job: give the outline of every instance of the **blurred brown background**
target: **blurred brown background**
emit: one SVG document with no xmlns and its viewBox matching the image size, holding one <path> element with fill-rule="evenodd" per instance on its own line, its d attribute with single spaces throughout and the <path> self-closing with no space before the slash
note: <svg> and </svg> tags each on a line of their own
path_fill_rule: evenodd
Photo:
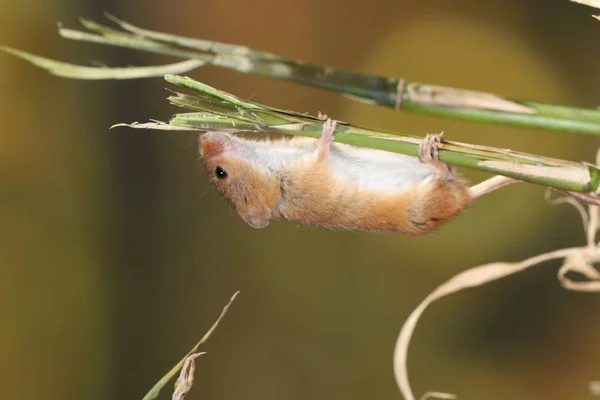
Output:
<svg viewBox="0 0 600 400">
<path fill-rule="evenodd" d="M 4 399 L 138 399 L 201 337 L 234 291 L 242 290 L 236 303 L 205 349 L 209 353 L 198 361 L 197 383 L 188 398 L 211 400 L 399 399 L 390 364 L 396 336 L 407 315 L 435 286 L 467 267 L 498 260 L 519 260 L 551 249 L 584 244 L 580 218 L 572 207 L 546 205 L 542 188 L 526 185 L 511 187 L 478 201 L 471 210 L 433 235 L 419 238 L 298 228 L 290 223 L 274 223 L 265 230 L 250 229 L 213 191 L 199 166 L 195 134 L 107 128 L 115 123 L 167 118 L 177 110 L 166 103 L 166 83 L 160 79 L 128 81 L 75 81 L 54 77 L 11 56 L 0 53 L 0 397 Z M 600 103 L 600 23 L 590 17 L 592 10 L 563 0 L 349 1 L 159 1 L 7 0 L 0 5 L 0 43 L 58 59 L 85 64 L 99 62 L 112 66 L 157 64 L 176 61 L 161 56 L 61 40 L 56 33 L 57 20 L 76 28 L 78 15 L 103 21 L 103 9 L 141 27 L 240 44 L 310 62 L 541 101 L 595 106 Z M 462 292 L 434 305 L 419 323 L 409 357 L 409 369 L 416 394 L 432 389 L 458 393 L 462 399 L 589 399 L 588 381 L 600 379 L 600 297 L 564 291 L 555 280 L 556 265 L 547 264 L 486 286 Z M 600 141 L 590 137 L 498 127 L 399 113 L 354 102 L 324 91 L 208 67 L 188 74 L 213 86 L 278 107 L 314 113 L 318 110 L 351 123 L 414 134 L 444 130 L 449 139 L 509 148 L 575 160 L 592 160 Z M 465 171 L 474 182 L 485 176 Z"/>
</svg>

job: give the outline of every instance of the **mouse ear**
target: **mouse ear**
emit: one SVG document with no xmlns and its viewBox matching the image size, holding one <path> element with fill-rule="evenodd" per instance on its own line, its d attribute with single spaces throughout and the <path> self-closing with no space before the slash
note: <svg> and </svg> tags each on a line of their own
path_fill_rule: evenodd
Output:
<svg viewBox="0 0 600 400">
<path fill-rule="evenodd" d="M 199 141 L 200 153 L 203 158 L 209 158 L 221 155 L 226 151 L 233 155 L 236 155 L 247 160 L 251 160 L 256 158 L 256 149 L 255 151 L 256 142 L 245 140 L 229 133 L 216 131 L 209 131 L 199 136 Z"/>
<path fill-rule="evenodd" d="M 231 141 L 231 139 L 228 134 L 221 132 L 207 132 L 200 135 L 199 138 L 199 143 L 200 153 L 203 158 L 218 156 L 227 149 L 227 143 Z"/>
</svg>

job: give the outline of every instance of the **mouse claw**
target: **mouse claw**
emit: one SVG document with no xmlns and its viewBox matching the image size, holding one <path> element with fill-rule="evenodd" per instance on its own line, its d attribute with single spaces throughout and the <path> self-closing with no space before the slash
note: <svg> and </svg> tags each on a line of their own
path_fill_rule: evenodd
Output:
<svg viewBox="0 0 600 400">
<path fill-rule="evenodd" d="M 327 114 L 321 113 L 321 111 L 318 111 L 318 113 L 317 118 L 321 120 L 328 120 L 329 118 Z"/>
<path fill-rule="evenodd" d="M 439 157 L 439 149 L 438 144 L 442 142 L 443 136 L 443 132 L 435 134 L 427 134 L 420 144 L 418 149 L 419 159 L 423 162 L 434 162 L 438 161 Z"/>
</svg>

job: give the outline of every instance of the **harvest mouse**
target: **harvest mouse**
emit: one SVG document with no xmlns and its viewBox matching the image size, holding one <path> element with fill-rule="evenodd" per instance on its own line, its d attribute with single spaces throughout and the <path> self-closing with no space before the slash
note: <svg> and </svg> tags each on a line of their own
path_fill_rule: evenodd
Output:
<svg viewBox="0 0 600 400">
<path fill-rule="evenodd" d="M 384 151 L 360 148 L 333 142 L 336 122 L 328 119 L 324 125 L 319 139 L 299 137 L 275 140 L 249 140 L 223 132 L 208 132 L 199 136 L 200 153 L 211 180 L 218 191 L 248 224 L 256 228 L 266 227 L 272 219 L 284 219 L 303 225 L 358 230 L 393 232 L 416 235 L 428 232 L 464 210 L 479 193 L 467 187 L 452 167 L 438 160 L 438 146 L 443 134 L 427 135 L 420 144 L 418 158 Z"/>
</svg>

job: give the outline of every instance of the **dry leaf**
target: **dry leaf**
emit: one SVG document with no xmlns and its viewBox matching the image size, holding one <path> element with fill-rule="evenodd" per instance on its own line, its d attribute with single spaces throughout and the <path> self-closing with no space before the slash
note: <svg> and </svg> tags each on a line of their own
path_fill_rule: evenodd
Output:
<svg viewBox="0 0 600 400">
<path fill-rule="evenodd" d="M 589 6 L 600 9 L 600 1 L 598 0 L 570 0 L 573 2 Z"/>
<path fill-rule="evenodd" d="M 181 370 L 178 378 L 175 384 L 175 389 L 173 393 L 172 400 L 183 400 L 185 396 L 189 393 L 193 385 L 195 368 L 195 359 L 201 355 L 206 354 L 205 352 L 201 352 L 193 354 L 187 357 Z"/>
<path fill-rule="evenodd" d="M 585 5 L 596 8 L 600 9 L 600 1 L 596 0 L 570 0 L 573 2 Z M 600 16 L 598 15 L 593 15 L 594 18 L 599 19 L 600 19 Z"/>
<path fill-rule="evenodd" d="M 600 272 L 596 270 L 593 264 L 600 261 L 600 244 L 596 244 L 596 235 L 600 225 L 599 218 L 600 212 L 598 206 L 589 205 L 587 211 L 572 199 L 552 199 L 552 204 L 568 203 L 574 205 L 577 210 L 581 214 L 587 241 L 586 246 L 563 249 L 535 256 L 523 261 L 514 263 L 498 262 L 474 267 L 458 274 L 438 287 L 418 305 L 405 322 L 398 336 L 394 353 L 394 373 L 397 384 L 405 400 L 415 400 L 409 381 L 407 365 L 407 355 L 410 341 L 418 321 L 425 310 L 431 303 L 447 295 L 469 288 L 478 286 L 513 274 L 547 261 L 557 259 L 563 259 L 563 263 L 558 272 L 557 277 L 563 287 L 570 290 L 586 292 L 600 292 Z M 421 399 L 434 397 L 447 399 L 456 397 L 451 394 L 439 392 L 428 392 Z M 574 281 L 566 276 L 570 273 L 577 273 L 583 280 Z M 596 394 L 600 389 L 596 383 L 591 383 L 590 388 Z M 596 160 L 600 164 L 600 148 Z M 598 195 L 590 194 L 597 199 Z"/>
</svg>

